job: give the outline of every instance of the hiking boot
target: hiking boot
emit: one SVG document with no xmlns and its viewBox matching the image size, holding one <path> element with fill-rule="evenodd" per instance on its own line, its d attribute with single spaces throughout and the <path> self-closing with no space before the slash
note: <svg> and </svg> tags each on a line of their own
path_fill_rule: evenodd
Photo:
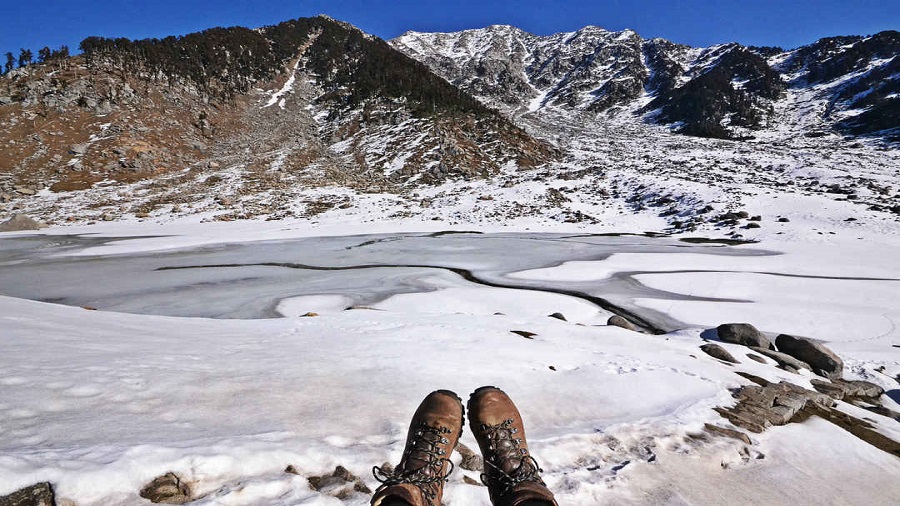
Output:
<svg viewBox="0 0 900 506">
<path fill-rule="evenodd" d="M 447 390 L 438 390 L 426 396 L 412 418 L 404 451 L 398 466 L 389 471 L 377 466 L 372 469 L 375 479 L 382 483 L 375 492 L 371 502 L 373 506 L 386 505 L 399 500 L 408 503 L 412 506 L 440 506 L 444 483 L 454 468 L 449 458 L 457 443 L 463 428 L 464 411 L 461 400 L 455 393 Z"/>
<path fill-rule="evenodd" d="M 553 495 L 540 477 L 541 470 L 537 462 L 529 453 L 521 415 L 509 397 L 501 390 L 495 387 L 487 386 L 478 389 L 472 394 L 468 402 L 469 420 L 470 427 L 480 447 L 484 461 L 484 472 L 481 476 L 482 482 L 487 486 L 492 503 L 496 506 L 518 506 L 530 501 L 558 506 Z"/>
</svg>

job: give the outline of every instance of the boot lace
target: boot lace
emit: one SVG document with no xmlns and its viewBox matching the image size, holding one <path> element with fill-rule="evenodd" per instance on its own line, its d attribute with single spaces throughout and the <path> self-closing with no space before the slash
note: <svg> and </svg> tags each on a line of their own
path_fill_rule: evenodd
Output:
<svg viewBox="0 0 900 506">
<path fill-rule="evenodd" d="M 520 447 L 523 440 L 514 436 L 519 430 L 514 427 L 510 427 L 515 420 L 508 419 L 496 425 L 482 424 L 479 430 L 491 440 L 489 448 L 492 452 L 489 458 L 485 458 L 484 463 L 491 468 L 485 468 L 486 472 L 481 474 L 481 482 L 488 487 L 498 487 L 501 495 L 506 495 L 522 482 L 536 482 L 544 484 L 539 475 L 543 471 L 535 459 L 528 454 L 528 450 Z M 506 472 L 501 465 L 505 461 L 514 462 L 518 459 L 519 463 L 511 472 Z"/>
<path fill-rule="evenodd" d="M 447 451 L 439 447 L 450 443 L 445 435 L 453 433 L 450 429 L 441 426 L 437 427 L 432 427 L 422 422 L 413 434 L 413 439 L 404 452 L 400 465 L 389 473 L 379 466 L 373 467 L 373 477 L 381 483 L 375 493 L 391 486 L 401 484 L 412 484 L 421 490 L 430 506 L 436 506 L 434 502 L 440 493 L 443 482 L 447 481 L 454 468 L 454 464 L 447 457 Z M 425 464 L 413 469 L 406 468 L 412 458 Z M 447 471 L 443 472 L 444 464 L 448 464 Z"/>
</svg>

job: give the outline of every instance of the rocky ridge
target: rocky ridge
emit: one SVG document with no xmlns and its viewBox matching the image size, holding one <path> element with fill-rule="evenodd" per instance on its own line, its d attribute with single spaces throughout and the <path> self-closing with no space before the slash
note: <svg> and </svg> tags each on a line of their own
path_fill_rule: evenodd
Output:
<svg viewBox="0 0 900 506">
<path fill-rule="evenodd" d="M 794 50 L 748 47 L 732 43 L 697 49 L 661 39 L 644 39 L 631 30 L 612 32 L 591 25 L 575 32 L 537 36 L 509 26 L 495 26 L 453 33 L 407 33 L 391 41 L 394 46 L 426 64 L 441 76 L 489 104 L 518 116 L 553 108 L 609 114 L 625 113 L 640 121 L 669 125 L 680 133 L 717 138 L 750 138 L 755 132 L 787 128 L 795 134 L 817 135 L 831 130 L 850 135 L 869 134 L 896 141 L 900 125 L 894 112 L 898 106 L 897 88 L 900 84 L 900 32 L 886 31 L 872 36 L 827 38 Z M 788 111 L 788 118 L 775 113 L 782 103 Z"/>
</svg>

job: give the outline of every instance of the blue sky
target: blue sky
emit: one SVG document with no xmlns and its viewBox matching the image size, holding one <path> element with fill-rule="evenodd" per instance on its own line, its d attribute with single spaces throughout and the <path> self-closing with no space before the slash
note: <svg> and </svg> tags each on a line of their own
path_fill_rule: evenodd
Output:
<svg viewBox="0 0 900 506">
<path fill-rule="evenodd" d="M 90 35 L 141 38 L 183 34 L 215 26 L 259 26 L 324 13 L 348 22 L 383 38 L 391 38 L 407 30 L 430 31 L 453 31 L 496 24 L 511 24 L 537 34 L 571 31 L 590 24 L 613 30 L 632 28 L 644 37 L 663 37 L 677 42 L 698 46 L 734 41 L 749 45 L 778 45 L 790 49 L 830 35 L 869 34 L 888 29 L 900 30 L 900 0 L 752 0 L 730 1 L 702 0 L 669 1 L 607 0 L 552 1 L 386 0 L 267 0 L 245 1 L 229 0 L 207 1 L 185 0 L 86 0 L 44 1 L 0 0 L 0 52 L 12 51 L 17 54 L 20 46 L 36 50 L 46 45 L 54 48 L 66 43 L 74 50 L 82 38 Z"/>
</svg>

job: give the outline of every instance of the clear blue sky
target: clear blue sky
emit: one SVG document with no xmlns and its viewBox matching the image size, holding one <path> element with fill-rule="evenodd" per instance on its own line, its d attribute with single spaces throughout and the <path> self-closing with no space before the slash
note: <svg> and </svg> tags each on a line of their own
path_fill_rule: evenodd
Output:
<svg viewBox="0 0 900 506">
<path fill-rule="evenodd" d="M 428 31 L 453 31 L 496 24 L 510 24 L 541 35 L 595 25 L 612 30 L 631 28 L 646 38 L 659 37 L 696 46 L 735 41 L 748 45 L 775 45 L 792 48 L 832 35 L 869 34 L 888 29 L 900 30 L 900 0 L 750 0 L 728 1 L 704 0 L 667 1 L 611 0 L 545 1 L 523 0 L 493 1 L 459 0 L 230 0 L 207 1 L 187 0 L 54 0 L 46 1 L 0 0 L 0 52 L 12 51 L 17 54 L 20 46 L 36 51 L 45 45 L 55 48 L 65 43 L 75 52 L 80 40 L 89 35 L 141 38 L 183 34 L 216 26 L 261 26 L 289 19 L 325 13 L 386 39 L 394 37 L 407 30 Z"/>
</svg>

